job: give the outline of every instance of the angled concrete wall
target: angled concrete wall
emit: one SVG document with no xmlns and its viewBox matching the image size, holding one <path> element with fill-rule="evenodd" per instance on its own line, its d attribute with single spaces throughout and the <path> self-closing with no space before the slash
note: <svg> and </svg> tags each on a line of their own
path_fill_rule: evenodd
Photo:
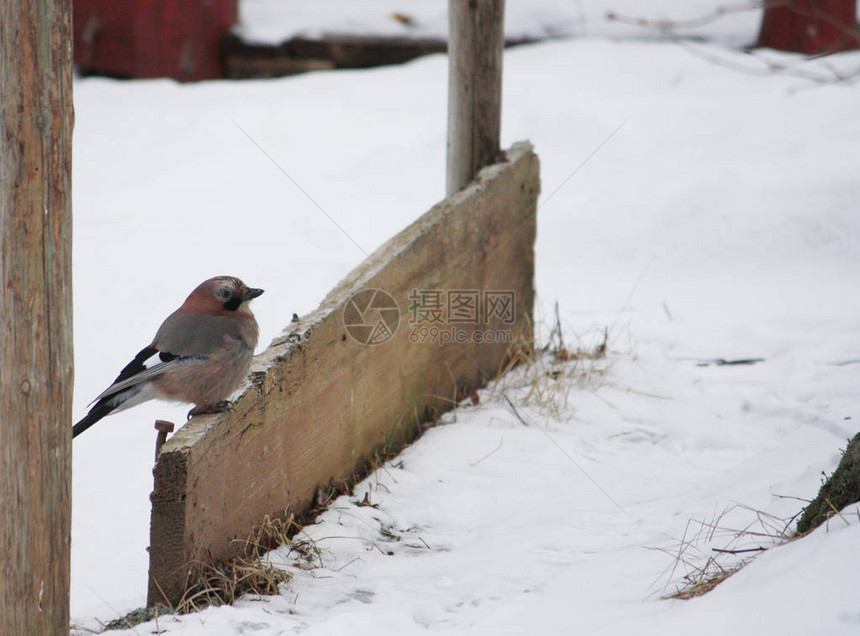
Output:
<svg viewBox="0 0 860 636">
<path fill-rule="evenodd" d="M 532 343 L 535 220 L 539 181 L 539 162 L 529 143 L 519 143 L 507 152 L 507 161 L 485 168 L 469 187 L 442 202 L 380 248 L 331 291 L 316 311 L 291 324 L 256 358 L 249 381 L 240 390 L 232 413 L 192 418 L 162 447 L 155 469 L 151 530 L 149 605 L 180 600 L 193 562 L 229 558 L 238 545 L 230 541 L 243 538 L 266 516 L 283 517 L 287 509 L 297 514 L 311 507 L 318 487 L 347 477 L 376 450 L 392 440 L 407 438 L 419 423 L 450 409 L 452 396 L 483 385 L 498 373 L 516 344 Z"/>
</svg>

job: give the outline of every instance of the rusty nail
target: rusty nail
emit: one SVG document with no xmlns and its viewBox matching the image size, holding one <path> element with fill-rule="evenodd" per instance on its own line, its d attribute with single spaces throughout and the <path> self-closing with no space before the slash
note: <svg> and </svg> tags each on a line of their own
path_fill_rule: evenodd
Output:
<svg viewBox="0 0 860 636">
<path fill-rule="evenodd" d="M 155 457 L 157 461 L 160 450 L 167 438 L 167 434 L 174 431 L 175 427 L 174 423 L 163 420 L 155 420 L 155 428 L 158 432 L 156 443 Z"/>
</svg>

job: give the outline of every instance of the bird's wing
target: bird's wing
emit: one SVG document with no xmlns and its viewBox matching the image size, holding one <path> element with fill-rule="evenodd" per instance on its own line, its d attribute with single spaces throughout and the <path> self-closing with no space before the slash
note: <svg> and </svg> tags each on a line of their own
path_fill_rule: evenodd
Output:
<svg viewBox="0 0 860 636">
<path fill-rule="evenodd" d="M 120 373 L 111 385 L 91 402 L 91 405 L 131 387 L 158 376 L 190 359 L 200 359 L 222 346 L 226 339 L 241 339 L 237 322 L 226 316 L 209 316 L 201 314 L 176 311 L 167 318 L 161 326 L 152 344 L 138 353 L 135 357 Z M 147 361 L 158 353 L 162 361 L 150 367 L 146 366 Z"/>
<path fill-rule="evenodd" d="M 179 356 L 162 352 L 161 356 L 164 361 L 147 368 L 145 363 L 152 357 L 160 351 L 153 347 L 147 347 L 139 352 L 135 357 L 120 373 L 111 385 L 90 403 L 91 405 L 131 387 L 153 378 L 178 365 L 188 358 L 184 356 Z"/>
<path fill-rule="evenodd" d="M 150 345 L 139 352 L 130 363 L 126 365 L 115 379 L 114 383 L 119 382 L 133 376 L 146 368 L 146 362 L 160 351 L 158 349 Z"/>
<path fill-rule="evenodd" d="M 193 356 L 208 355 L 222 347 L 226 339 L 241 340 L 239 325 L 234 317 L 222 315 L 208 315 L 197 312 L 186 312 L 178 310 L 167 318 L 161 326 L 151 346 L 159 351 L 166 352 L 180 356 Z"/>
<path fill-rule="evenodd" d="M 158 376 L 189 359 L 177 357 L 167 362 L 161 362 L 149 368 L 145 368 L 138 373 L 123 380 L 114 383 L 98 396 L 97 396 L 93 402 L 97 402 L 102 399 L 110 396 L 136 385 Z"/>
</svg>

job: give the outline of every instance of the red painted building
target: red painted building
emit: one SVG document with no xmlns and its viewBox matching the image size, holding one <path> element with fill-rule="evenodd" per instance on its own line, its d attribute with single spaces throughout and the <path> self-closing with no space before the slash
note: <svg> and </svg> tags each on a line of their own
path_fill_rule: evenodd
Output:
<svg viewBox="0 0 860 636">
<path fill-rule="evenodd" d="M 773 2 L 766 5 L 762 22 L 757 46 L 796 52 L 813 55 L 825 55 L 860 48 L 860 33 L 857 26 L 857 0 L 794 0 L 790 2 Z"/>
<path fill-rule="evenodd" d="M 222 47 L 223 40 L 238 18 L 238 0 L 73 0 L 74 38 L 74 61 L 81 74 L 94 74 L 125 78 L 152 78 L 165 77 L 186 81 L 221 78 L 226 76 Z"/>
</svg>

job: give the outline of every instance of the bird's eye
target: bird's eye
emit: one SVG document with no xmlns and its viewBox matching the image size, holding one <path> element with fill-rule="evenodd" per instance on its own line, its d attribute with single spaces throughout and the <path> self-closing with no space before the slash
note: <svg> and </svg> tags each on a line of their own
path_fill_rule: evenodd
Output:
<svg viewBox="0 0 860 636">
<path fill-rule="evenodd" d="M 224 286 L 217 289 L 215 293 L 216 297 L 224 301 L 230 300 L 232 296 L 232 290 L 229 286 Z"/>
</svg>

